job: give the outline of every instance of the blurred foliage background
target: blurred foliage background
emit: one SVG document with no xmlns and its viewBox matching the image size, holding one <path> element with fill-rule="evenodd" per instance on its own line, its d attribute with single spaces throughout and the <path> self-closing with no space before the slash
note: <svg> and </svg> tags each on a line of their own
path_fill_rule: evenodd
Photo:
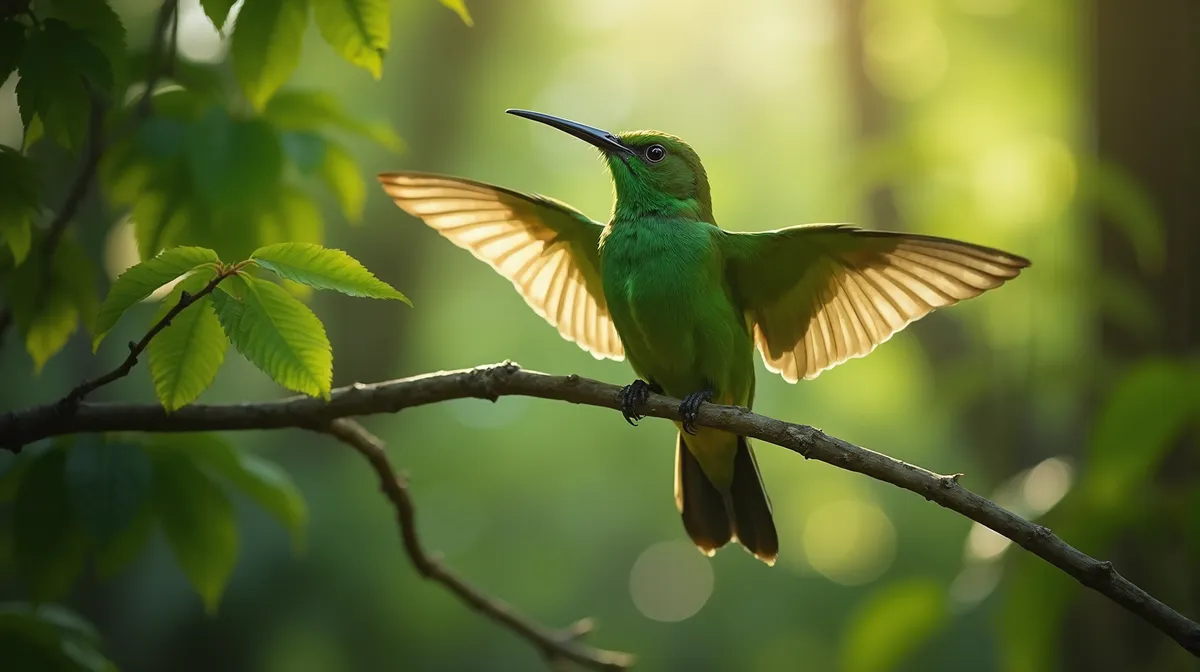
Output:
<svg viewBox="0 0 1200 672">
<path fill-rule="evenodd" d="M 529 368 L 627 383 L 627 365 L 594 360 L 554 334 L 495 273 L 395 208 L 369 180 L 375 172 L 405 168 L 445 172 L 554 196 L 602 220 L 611 206 L 611 188 L 594 152 L 566 136 L 501 114 L 506 107 L 536 109 L 612 130 L 656 128 L 682 136 L 701 154 L 711 178 L 718 222 L 741 231 L 833 220 L 954 237 L 1027 255 L 1035 265 L 1003 290 L 929 316 L 872 353 L 794 387 L 759 368 L 758 412 L 805 424 L 942 473 L 964 472 L 962 484 L 1046 525 L 1087 553 L 1112 559 L 1123 574 L 1186 615 L 1200 616 L 1200 481 L 1196 419 L 1200 412 L 1196 186 L 1200 183 L 1200 6 L 1189 0 L 1131 3 L 1112 0 L 761 0 L 734 2 L 538 0 L 470 3 L 472 26 L 432 1 L 391 2 L 390 39 L 379 80 L 337 56 L 314 29 L 305 34 L 300 66 L 283 89 L 324 91 L 366 126 L 338 140 L 346 156 L 328 190 L 303 174 L 304 147 L 287 146 L 311 239 L 348 251 L 413 300 L 414 309 L 317 294 L 308 299 L 334 344 L 335 386 L 511 359 Z M 733 549 L 706 560 L 686 544 L 670 492 L 673 426 L 654 420 L 634 430 L 609 411 L 522 398 L 459 401 L 366 420 L 410 474 L 424 537 L 471 580 L 548 625 L 594 615 L 596 644 L 637 652 L 642 670 L 1194 670 L 1195 661 L 1164 635 L 995 535 L 906 492 L 763 445 L 758 452 L 783 544 L 779 565 L 771 570 Z M 279 672 L 397 669 L 538 669 L 537 653 L 416 576 L 401 551 L 392 513 L 359 458 L 319 436 L 289 431 L 228 436 L 231 441 L 283 465 L 297 482 L 311 512 L 305 552 L 294 557 L 286 529 L 238 497 L 237 565 L 217 611 L 207 612 L 160 538 L 115 578 L 100 581 L 90 569 L 62 601 L 97 625 L 121 670 L 237 670 Z M 113 368 L 144 323 L 127 319 L 94 356 L 82 331 L 42 367 L 10 332 L 0 351 L 0 410 L 53 400 L 82 379 Z M 69 235 L 96 264 L 100 288 L 138 259 L 137 220 L 112 185 L 87 200 Z M 179 8 L 177 76 L 194 68 L 230 86 L 229 43 L 194 0 Z M 274 399 L 280 389 L 232 351 L 204 402 Z M 29 153 L 40 161 L 47 209 L 62 201 L 78 159 L 44 141 Z M 149 45 L 158 3 L 113 0 L 135 53 Z M 22 147 L 13 76 L 0 89 L 0 144 Z M 0 598 L 24 599 L 7 533 L 0 544 Z M 151 401 L 150 376 L 137 371 L 96 398 Z M 240 250 L 236 227 L 209 235 L 217 244 Z M 0 524 L 12 528 L 12 507 L 1 505 Z"/>
</svg>

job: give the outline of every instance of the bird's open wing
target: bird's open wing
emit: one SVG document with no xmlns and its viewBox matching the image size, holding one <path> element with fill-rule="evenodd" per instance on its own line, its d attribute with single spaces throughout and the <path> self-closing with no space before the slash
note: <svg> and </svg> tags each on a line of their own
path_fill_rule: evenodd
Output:
<svg viewBox="0 0 1200 672">
<path fill-rule="evenodd" d="M 419 218 L 455 244 L 467 250 L 510 280 L 526 301 L 540 315 L 557 328 L 561 335 L 598 358 L 623 359 L 623 348 L 608 311 L 600 281 L 598 243 L 603 227 L 569 206 L 549 198 L 525 194 L 461 178 L 412 172 L 380 173 L 382 187 L 401 209 Z"/>
<path fill-rule="evenodd" d="M 753 326 L 756 344 L 768 368 L 791 382 L 814 378 L 821 372 L 851 358 L 864 356 L 911 322 L 938 308 L 978 295 L 1014 277 L 1030 263 L 1026 259 L 994 249 L 936 237 L 860 230 L 846 225 L 806 225 L 759 233 L 722 232 L 728 279 L 735 296 Z"/>
</svg>

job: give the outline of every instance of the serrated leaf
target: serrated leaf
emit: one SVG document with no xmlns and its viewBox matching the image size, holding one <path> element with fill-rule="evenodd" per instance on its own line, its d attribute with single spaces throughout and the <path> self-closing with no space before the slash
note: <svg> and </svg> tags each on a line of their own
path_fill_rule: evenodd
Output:
<svg viewBox="0 0 1200 672">
<path fill-rule="evenodd" d="M 35 115 L 41 118 L 47 135 L 68 148 L 81 147 L 87 130 L 87 119 L 90 102 L 84 82 L 102 91 L 111 89 L 113 81 L 111 66 L 105 54 L 90 41 L 84 33 L 56 19 L 47 19 L 30 35 L 19 66 L 21 76 L 16 89 L 23 126 L 28 129 Z"/>
<path fill-rule="evenodd" d="M 225 281 L 227 292 L 214 293 L 214 304 L 225 333 L 238 351 L 257 367 L 278 383 L 289 389 L 313 396 L 329 397 L 332 375 L 332 352 L 323 325 L 311 310 L 276 284 L 240 274 Z"/>
<path fill-rule="evenodd" d="M 231 9 L 237 0 L 200 0 L 200 3 L 206 15 L 212 22 L 214 26 L 218 31 L 222 31 Z"/>
<path fill-rule="evenodd" d="M 284 526 L 291 536 L 295 550 L 299 553 L 305 547 L 308 510 L 302 495 L 289 476 L 276 464 L 235 447 L 216 434 L 203 433 L 155 437 L 155 445 L 187 456 L 248 496 Z"/>
<path fill-rule="evenodd" d="M 232 505 L 216 483 L 192 461 L 181 456 L 166 454 L 155 460 L 154 495 L 164 532 L 178 562 L 210 613 L 215 612 L 224 588 L 236 563 L 238 538 L 235 515 Z"/>
<path fill-rule="evenodd" d="M 390 9 L 389 0 L 322 0 L 315 3 L 314 18 L 322 36 L 330 46 L 351 64 L 364 68 L 377 80 L 381 78 L 382 60 L 386 53 L 390 39 Z"/>
<path fill-rule="evenodd" d="M 473 26 L 473 21 L 465 4 L 465 0 L 440 0 L 441 4 L 456 12 L 464 23 L 468 26 Z"/>
<path fill-rule="evenodd" d="M 366 190 L 365 182 L 354 160 L 346 149 L 335 143 L 327 142 L 320 171 L 321 176 L 333 193 L 344 215 L 353 223 L 361 219 L 365 200 Z"/>
<path fill-rule="evenodd" d="M 850 623 L 843 636 L 841 669 L 851 672 L 879 672 L 896 669 L 906 656 L 926 641 L 947 618 L 945 590 L 935 581 L 928 579 L 909 579 L 885 586 L 869 596 L 852 617 Z"/>
<path fill-rule="evenodd" d="M 171 325 L 150 341 L 147 350 L 150 371 L 157 396 L 167 411 L 173 411 L 195 400 L 213 381 L 223 361 L 228 342 L 214 311 L 211 296 L 205 296 L 194 302 L 173 318 Z M 154 325 L 179 303 L 183 291 L 193 295 L 200 292 L 215 275 L 215 271 L 203 269 L 182 280 L 165 299 L 151 321 Z"/>
<path fill-rule="evenodd" d="M 197 247 L 176 247 L 164 251 L 153 258 L 135 265 L 124 272 L 115 280 L 96 317 L 93 349 L 97 348 L 102 339 L 112 328 L 123 313 L 130 307 L 148 296 L 161 286 L 202 265 L 220 263 L 214 250 Z"/>
<path fill-rule="evenodd" d="M 334 95 L 320 91 L 288 89 L 279 92 L 269 101 L 263 115 L 281 129 L 287 131 L 319 131 L 328 128 L 337 128 L 365 137 L 394 152 L 401 152 L 404 148 L 403 141 L 387 123 L 362 121 L 348 114 Z"/>
<path fill-rule="evenodd" d="M 15 72 L 21 59 L 26 40 L 25 33 L 25 27 L 21 24 L 11 20 L 0 21 L 0 84 L 6 82 L 9 76 Z"/>
<path fill-rule="evenodd" d="M 284 278 L 320 289 L 331 289 L 352 296 L 387 299 L 398 299 L 409 303 L 405 296 L 386 283 L 378 279 L 360 263 L 342 250 L 325 248 L 311 243 L 296 243 L 288 242 L 259 248 L 251 256 L 258 264 Z"/>
<path fill-rule="evenodd" d="M 263 200 L 265 194 L 272 193 L 280 178 L 283 162 L 282 150 L 277 132 L 271 125 L 260 119 L 241 120 L 231 118 L 226 111 L 214 106 L 204 117 L 190 137 L 187 152 L 188 161 L 198 194 L 211 205 L 230 210 L 243 210 Z"/>
<path fill-rule="evenodd" d="M 15 553 L 18 567 L 34 598 L 39 601 L 54 599 L 67 591 L 83 567 L 86 545 L 84 532 L 73 514 L 65 478 L 66 450 L 54 449 L 39 455 L 24 473 L 19 485 L 13 508 Z"/>
<path fill-rule="evenodd" d="M 116 71 L 123 68 L 126 55 L 125 48 L 126 31 L 117 14 L 105 0 L 52 0 L 53 15 L 80 31 L 103 52 L 110 66 Z"/>
<path fill-rule="evenodd" d="M 130 443 L 97 441 L 79 441 L 67 451 L 65 476 L 69 500 L 73 508 L 73 514 L 96 543 L 105 544 L 129 526 L 150 492 L 152 473 L 151 462 L 141 447 Z"/>
<path fill-rule="evenodd" d="M 235 74 L 247 98 L 256 109 L 261 110 L 272 96 L 288 79 L 299 63 L 302 47 L 302 40 L 308 19 L 308 0 L 247 0 L 239 13 L 233 33 L 231 51 Z"/>
</svg>

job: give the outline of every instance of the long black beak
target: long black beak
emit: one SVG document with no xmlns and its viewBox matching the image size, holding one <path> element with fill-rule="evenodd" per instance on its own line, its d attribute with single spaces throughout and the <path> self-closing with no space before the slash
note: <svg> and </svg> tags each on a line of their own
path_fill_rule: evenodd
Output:
<svg viewBox="0 0 1200 672">
<path fill-rule="evenodd" d="M 633 155 L 634 151 L 622 144 L 618 138 L 613 134 L 603 130 L 565 119 L 537 112 L 517 109 L 507 109 L 506 113 L 521 117 L 542 123 L 567 133 L 592 145 L 605 152 L 617 152 Z"/>
</svg>

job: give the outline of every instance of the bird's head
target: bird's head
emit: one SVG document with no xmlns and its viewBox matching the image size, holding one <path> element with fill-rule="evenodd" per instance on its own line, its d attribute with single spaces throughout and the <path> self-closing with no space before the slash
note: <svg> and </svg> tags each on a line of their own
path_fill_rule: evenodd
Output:
<svg viewBox="0 0 1200 672">
<path fill-rule="evenodd" d="M 700 221 L 713 222 L 710 190 L 705 170 L 697 153 L 681 139 L 673 135 L 656 131 L 635 131 L 616 134 L 557 117 L 523 110 L 508 110 L 509 113 L 549 125 L 597 147 L 603 154 L 611 173 L 616 191 L 615 213 L 618 218 L 623 216 L 638 217 L 651 215 L 684 216 Z"/>
</svg>

